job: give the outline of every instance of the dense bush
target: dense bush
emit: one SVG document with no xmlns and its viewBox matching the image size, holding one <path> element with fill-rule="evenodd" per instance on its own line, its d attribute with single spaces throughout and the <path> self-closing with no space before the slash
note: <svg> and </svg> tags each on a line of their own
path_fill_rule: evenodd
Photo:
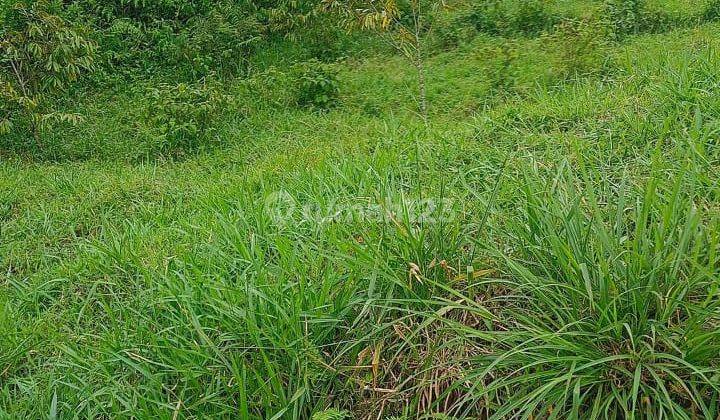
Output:
<svg viewBox="0 0 720 420">
<path fill-rule="evenodd" d="M 611 28 L 616 38 L 622 38 L 626 36 L 640 33 L 653 32 L 659 32 L 669 30 L 676 26 L 688 22 L 682 22 L 690 19 L 686 17 L 671 16 L 667 12 L 649 7 L 644 0 L 608 0 L 605 5 L 607 17 Z"/>
<path fill-rule="evenodd" d="M 641 29 L 644 9 L 644 0 L 609 0 L 607 3 L 608 16 L 612 24 L 615 33 L 621 35 L 636 33 Z"/>
<path fill-rule="evenodd" d="M 600 67 L 604 59 L 604 47 L 608 44 L 611 35 L 610 30 L 603 21 L 590 18 L 582 19 L 567 19 L 560 22 L 546 38 L 553 43 L 558 56 L 557 67 L 558 72 L 565 77 L 570 77 L 592 72 Z"/>
<path fill-rule="evenodd" d="M 317 60 L 310 60 L 299 65 L 297 69 L 298 74 L 297 83 L 297 101 L 300 106 L 313 108 L 320 110 L 327 110 L 336 104 L 339 94 L 339 85 L 337 77 L 337 72 L 331 64 L 326 64 L 322 63 Z"/>
<path fill-rule="evenodd" d="M 431 47 L 436 50 L 445 50 L 465 44 L 471 41 L 478 35 L 478 31 L 472 19 L 473 10 L 462 10 L 462 11 L 450 13 L 444 13 L 437 17 L 434 23 L 431 40 Z"/>
<path fill-rule="evenodd" d="M 262 28 L 255 15 L 245 7 L 225 1 L 179 2 L 169 0 L 153 2 L 132 2 L 124 7 L 122 2 L 109 5 L 105 2 L 81 1 L 75 4 L 93 24 L 96 30 L 94 35 L 100 47 L 107 74 L 114 76 L 139 72 L 172 74 L 177 79 L 196 79 L 212 72 L 232 74 L 242 69 L 243 60 L 252 50 L 252 45 L 261 35 Z"/>
<path fill-rule="evenodd" d="M 703 12 L 702 18 L 706 21 L 715 21 L 720 19 L 720 0 L 714 0 L 708 4 Z"/>
<path fill-rule="evenodd" d="M 181 38 L 174 59 L 179 63 L 188 63 L 192 73 L 195 78 L 215 72 L 227 76 L 237 73 L 244 69 L 247 63 L 247 56 L 253 51 L 253 47 L 262 39 L 262 26 L 254 16 L 245 14 L 237 8 L 226 4 L 221 4 L 213 9 L 202 18 L 192 21 Z"/>
<path fill-rule="evenodd" d="M 230 0 L 203 0 L 190 2 L 175 0 L 124 0 L 113 2 L 94 0 L 72 0 L 64 2 L 63 8 L 64 13 L 76 20 L 86 22 L 94 28 L 93 37 L 100 47 L 105 75 L 113 78 L 135 76 L 139 73 L 163 74 L 179 81 L 195 80 L 211 73 L 227 75 L 237 74 L 247 67 L 247 59 L 252 53 L 256 44 L 276 34 L 284 35 L 309 25 L 317 15 L 317 0 L 297 1 L 256 1 L 238 2 Z"/>
<path fill-rule="evenodd" d="M 496 35 L 506 36 L 511 35 L 536 35 L 545 30 L 550 28 L 557 19 L 549 11 L 545 0 L 514 1 L 500 0 L 483 0 L 477 4 L 466 18 L 478 31 Z"/>
<path fill-rule="evenodd" d="M 53 105 L 53 96 L 66 90 L 70 84 L 93 67 L 96 46 L 87 38 L 85 29 L 69 22 L 58 14 L 59 5 L 48 1 L 36 1 L 34 2 L 19 2 L 5 11 L 3 25 L 0 34 L 0 134 L 8 134 L 18 122 L 25 124 L 28 131 L 39 141 L 39 131 L 51 121 L 78 122 L 79 116 L 57 111 Z"/>
<path fill-rule="evenodd" d="M 147 105 L 139 107 L 149 119 L 141 124 L 162 145 L 161 149 L 175 155 L 182 149 L 193 149 L 205 143 L 209 137 L 210 123 L 215 113 L 228 98 L 206 83 L 196 81 L 215 76 L 226 78 L 245 75 L 260 45 L 269 46 L 290 37 L 296 32 L 306 36 L 301 43 L 303 53 L 288 61 L 318 57 L 325 60 L 343 55 L 334 42 L 325 42 L 340 29 L 329 24 L 333 17 L 319 13 L 317 0 L 295 1 L 260 1 L 204 0 L 191 2 L 175 0 L 122 0 L 115 2 L 95 0 L 49 0 L 31 1 L 1 0 L 0 8 L 0 134 L 15 136 L 27 144 L 22 134 L 31 132 L 39 145 L 42 140 L 41 130 L 54 122 L 81 122 L 81 115 L 60 112 L 58 103 L 74 101 L 68 89 L 81 75 L 92 73 L 92 86 L 113 89 L 129 81 L 153 79 L 166 83 L 155 88 Z M 337 83 L 330 67 L 314 61 L 301 66 L 292 76 L 296 79 L 296 97 L 287 99 L 307 108 L 328 109 L 337 99 Z M 148 122 L 159 126 L 149 128 Z"/>
<path fill-rule="evenodd" d="M 161 20 L 180 22 L 186 22 L 190 19 L 207 12 L 215 2 L 211 0 L 195 0 L 191 1 L 173 0 L 119 0 L 115 1 L 91 0 L 77 0 L 72 3 L 85 10 L 100 21 L 109 23 L 115 20 L 124 18 L 147 24 L 151 24 Z"/>
<path fill-rule="evenodd" d="M 182 83 L 175 85 L 161 84 L 150 90 L 144 117 L 150 123 L 151 131 L 154 135 L 153 142 L 158 144 L 160 152 L 172 156 L 179 157 L 188 152 L 208 145 L 215 130 L 214 124 L 228 105 L 232 103 L 232 98 L 223 92 L 221 87 L 211 81 L 204 80 L 193 84 Z"/>
</svg>

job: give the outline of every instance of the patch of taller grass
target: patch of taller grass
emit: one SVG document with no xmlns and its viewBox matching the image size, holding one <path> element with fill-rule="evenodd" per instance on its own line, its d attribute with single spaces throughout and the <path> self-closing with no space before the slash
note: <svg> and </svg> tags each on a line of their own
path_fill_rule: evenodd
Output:
<svg viewBox="0 0 720 420">
<path fill-rule="evenodd" d="M 498 266 L 499 277 L 477 284 L 497 307 L 492 330 L 470 329 L 464 324 L 444 322 L 457 336 L 446 348 L 456 350 L 461 342 L 475 357 L 455 359 L 455 366 L 467 366 L 463 374 L 437 398 L 461 394 L 447 410 L 460 417 L 484 413 L 493 418 L 679 418 L 716 418 L 720 391 L 720 345 L 718 285 L 719 253 L 718 215 L 705 206 L 704 198 L 696 193 L 697 182 L 693 170 L 667 171 L 657 165 L 641 188 L 624 181 L 617 185 L 591 182 L 599 175 L 575 178 L 565 170 L 544 182 L 531 175 L 525 179 L 524 204 L 503 227 L 499 246 L 485 247 Z"/>
</svg>

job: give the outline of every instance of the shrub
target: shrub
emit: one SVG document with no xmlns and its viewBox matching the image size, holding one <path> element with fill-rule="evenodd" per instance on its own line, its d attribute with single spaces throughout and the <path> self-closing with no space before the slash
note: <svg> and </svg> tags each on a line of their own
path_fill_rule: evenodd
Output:
<svg viewBox="0 0 720 420">
<path fill-rule="evenodd" d="M 93 67 L 96 45 L 87 38 L 84 28 L 72 24 L 57 14 L 57 9 L 54 4 L 46 1 L 37 1 L 31 3 L 21 2 L 14 5 L 4 16 L 4 25 L 0 33 L 0 134 L 10 132 L 21 118 L 38 143 L 40 139 L 40 131 L 52 121 L 77 122 L 81 118 L 77 115 L 60 112 L 53 107 L 53 96 L 64 91 L 84 73 L 89 72 Z"/>
<path fill-rule="evenodd" d="M 232 98 L 223 92 L 221 87 L 207 80 L 192 84 L 181 83 L 176 85 L 162 84 L 150 90 L 149 99 L 145 113 L 161 152 L 177 157 L 201 147 L 207 146 L 216 128 L 214 124 L 227 106 L 232 103 Z"/>
<path fill-rule="evenodd" d="M 252 53 L 257 42 L 277 34 L 284 35 L 309 26 L 311 22 L 315 22 L 317 0 L 262 2 L 240 2 L 229 0 L 182 1 L 178 0 L 124 0 L 113 2 L 94 0 L 74 0 L 73 4 L 97 29 L 95 34 L 96 40 L 101 47 L 108 74 L 114 76 L 121 72 L 127 77 L 139 72 L 156 74 L 162 72 L 176 80 L 196 80 L 212 73 L 230 75 L 237 73 L 245 69 L 246 59 Z"/>
<path fill-rule="evenodd" d="M 607 16 L 614 34 L 618 38 L 622 38 L 626 36 L 643 32 L 657 32 L 670 29 L 675 26 L 685 23 L 682 18 L 669 16 L 666 11 L 648 8 L 644 0 L 610 0 L 606 2 Z"/>
<path fill-rule="evenodd" d="M 520 3 L 516 10 L 514 18 L 515 27 L 522 33 L 536 35 L 551 26 L 553 19 L 546 9 L 546 5 L 544 1 L 540 0 L 533 0 L 529 1 L 524 1 Z"/>
<path fill-rule="evenodd" d="M 715 0 L 707 4 L 703 12 L 702 19 L 705 21 L 713 21 L 720 20 L 720 0 Z"/>
<path fill-rule="evenodd" d="M 77 0 L 73 2 L 93 16 L 101 23 L 110 23 L 117 19 L 129 19 L 146 25 L 161 21 L 169 21 L 186 22 L 192 18 L 205 13 L 210 10 L 213 4 L 218 2 L 211 0 L 196 0 L 192 1 L 176 0 L 118 0 L 114 1 L 94 0 Z"/>
<path fill-rule="evenodd" d="M 520 56 L 520 51 L 517 40 L 512 39 L 503 39 L 489 47 L 486 62 L 489 66 L 486 72 L 490 83 L 490 88 L 491 92 L 498 94 L 511 91 L 516 84 L 518 75 L 517 60 Z"/>
<path fill-rule="evenodd" d="M 557 47 L 558 58 L 557 69 L 562 76 L 570 76 L 586 74 L 592 72 L 602 65 L 604 58 L 604 51 L 610 40 L 610 33 L 605 23 L 589 18 L 581 19 L 566 19 L 557 24 L 552 33 L 547 35 L 547 39 L 554 43 Z"/>
<path fill-rule="evenodd" d="M 336 105 L 339 97 L 339 84 L 336 70 L 332 64 L 326 64 L 314 59 L 300 64 L 297 69 L 299 73 L 298 77 L 297 96 L 297 102 L 299 106 L 322 110 L 326 110 Z"/>
<path fill-rule="evenodd" d="M 443 13 L 435 19 L 431 39 L 433 48 L 438 51 L 445 51 L 468 42 L 475 38 L 478 32 L 476 25 L 472 22 L 473 10 L 466 10 L 464 11 L 452 11 L 452 13 Z"/>
<path fill-rule="evenodd" d="M 282 34 L 288 34 L 295 29 L 305 27 L 320 15 L 318 6 L 321 4 L 321 0 L 276 0 L 271 2 L 263 1 L 253 1 L 252 5 L 259 18 L 267 27 L 270 32 Z"/>
<path fill-rule="evenodd" d="M 203 16 L 192 20 L 175 39 L 174 45 L 175 49 L 172 54 L 167 54 L 171 65 L 176 67 L 187 66 L 192 78 L 197 79 L 213 73 L 229 76 L 242 71 L 248 55 L 252 52 L 256 43 L 262 39 L 262 26 L 253 15 L 244 13 L 242 9 L 230 5 L 220 4 Z"/>
<path fill-rule="evenodd" d="M 502 0 L 483 0 L 476 5 L 472 13 L 465 18 L 479 31 L 494 35 L 508 36 L 513 35 L 536 35 L 545 30 L 550 29 L 557 19 L 549 12 L 545 1 L 541 0 L 514 1 Z"/>
<path fill-rule="evenodd" d="M 211 7 L 198 9 L 196 14 L 191 14 L 183 18 L 169 20 L 158 18 L 154 20 L 147 17 L 141 20 L 121 14 L 106 22 L 103 18 L 97 23 L 98 31 L 95 35 L 101 48 L 108 73 L 114 75 L 123 72 L 130 75 L 139 71 L 156 73 L 163 72 L 177 80 L 196 80 L 212 73 L 228 75 L 236 74 L 243 69 L 244 60 L 253 49 L 255 42 L 262 38 L 262 27 L 254 15 L 240 6 L 224 2 L 217 2 Z"/>
<path fill-rule="evenodd" d="M 606 4 L 608 17 L 611 23 L 613 30 L 616 35 L 621 36 L 638 33 L 642 26 L 643 14 L 645 5 L 644 0 L 608 0 Z"/>
</svg>

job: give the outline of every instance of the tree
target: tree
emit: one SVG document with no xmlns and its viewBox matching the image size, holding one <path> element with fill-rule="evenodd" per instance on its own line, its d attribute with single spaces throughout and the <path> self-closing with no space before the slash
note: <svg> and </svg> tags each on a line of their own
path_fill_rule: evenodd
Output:
<svg viewBox="0 0 720 420">
<path fill-rule="evenodd" d="M 325 0 L 325 4 L 328 9 L 340 12 L 346 25 L 364 30 L 371 30 L 379 32 L 390 44 L 412 62 L 416 69 L 418 78 L 419 109 L 423 119 L 427 121 L 428 110 L 426 90 L 425 63 L 423 39 L 431 27 L 428 17 L 435 11 L 444 5 L 444 0 Z"/>
<path fill-rule="evenodd" d="M 40 146 L 40 132 L 48 122 L 57 121 L 76 123 L 81 119 L 79 115 L 59 112 L 53 108 L 52 96 L 64 91 L 84 73 L 93 69 L 93 59 L 96 48 L 94 43 L 85 37 L 84 31 L 53 12 L 62 6 L 43 0 L 37 0 L 30 2 L 18 2 L 6 12 L 0 35 L 0 134 L 10 132 L 20 120 L 24 122 Z"/>
</svg>

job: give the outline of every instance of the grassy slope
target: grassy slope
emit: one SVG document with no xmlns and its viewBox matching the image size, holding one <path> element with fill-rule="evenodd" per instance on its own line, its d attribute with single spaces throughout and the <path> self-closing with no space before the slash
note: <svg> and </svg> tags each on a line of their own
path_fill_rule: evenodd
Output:
<svg viewBox="0 0 720 420">
<path fill-rule="evenodd" d="M 483 39 L 432 59 L 429 94 L 436 112 L 427 128 L 405 110 L 413 105 L 406 88 L 414 83 L 411 69 L 398 58 L 351 65 L 342 73 L 346 106 L 322 116 L 295 110 L 270 110 L 228 124 L 221 133 L 224 147 L 179 163 L 129 164 L 102 155 L 124 156 L 128 150 L 100 152 L 97 160 L 59 164 L 7 161 L 0 163 L 0 286 L 0 415 L 38 418 L 56 410 L 64 416 L 112 414 L 147 416 L 257 414 L 302 417 L 332 405 L 361 413 L 398 410 L 407 398 L 410 407 L 424 408 L 436 399 L 431 386 L 444 387 L 455 378 L 453 370 L 482 352 L 482 331 L 494 329 L 481 319 L 494 304 L 472 294 L 474 285 L 452 282 L 434 261 L 446 260 L 453 270 L 494 268 L 513 276 L 487 247 L 491 243 L 510 252 L 520 245 L 514 220 L 523 216 L 524 188 L 530 176 L 539 196 L 563 164 L 586 175 L 579 187 L 592 188 L 602 199 L 613 200 L 620 179 L 625 179 L 632 197 L 641 196 L 647 179 L 662 174 L 661 192 L 685 167 L 699 192 L 692 200 L 711 218 L 717 215 L 716 143 L 718 101 L 711 93 L 720 72 L 717 25 L 642 36 L 609 48 L 609 72 L 566 84 L 552 71 L 559 59 L 539 48 L 538 40 L 518 40 L 513 96 L 493 96 L 486 70 L 498 59 Z M 282 189 L 304 204 L 362 204 L 420 196 L 452 199 L 454 220 L 419 228 L 401 216 L 387 223 L 352 221 L 313 223 L 299 220 L 277 227 L 264 209 L 266 196 Z M 462 306 L 463 321 L 428 333 L 418 326 L 454 305 Z M 119 124 L 108 112 L 96 130 L 96 139 Z M 441 343 L 444 339 L 473 354 L 459 355 Z M 408 263 L 419 265 L 422 279 L 409 272 Z M 652 163 L 658 149 L 665 159 Z M 483 366 L 467 369 L 478 376 Z"/>
</svg>

